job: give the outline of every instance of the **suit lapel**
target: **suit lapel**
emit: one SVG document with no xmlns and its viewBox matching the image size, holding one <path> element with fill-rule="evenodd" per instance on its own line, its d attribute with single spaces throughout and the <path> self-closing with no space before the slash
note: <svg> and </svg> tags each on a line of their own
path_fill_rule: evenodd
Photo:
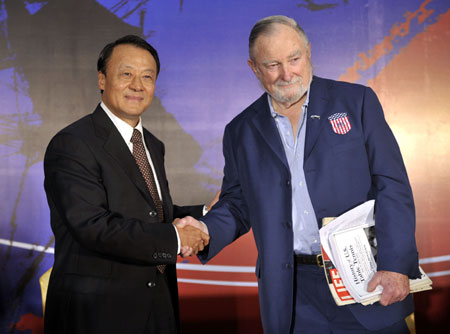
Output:
<svg viewBox="0 0 450 334">
<path fill-rule="evenodd" d="M 268 101 L 267 93 L 265 93 L 251 106 L 255 111 L 254 117 L 252 119 L 253 124 L 259 132 L 262 138 L 284 165 L 289 169 L 287 160 L 282 142 L 274 119 L 271 114 L 269 106 Z"/>
<path fill-rule="evenodd" d="M 104 148 L 107 153 L 110 154 L 139 190 L 147 201 L 154 206 L 154 204 L 144 179 L 133 156 L 130 151 L 119 132 L 112 122 L 100 106 L 99 105 L 92 115 L 95 129 L 97 136 L 104 140 Z"/>
<path fill-rule="evenodd" d="M 305 146 L 304 161 L 306 161 L 311 153 L 320 134 L 324 126 L 328 121 L 329 108 L 327 108 L 329 100 L 327 82 L 320 78 L 314 77 L 312 81 L 311 86 L 308 107 L 308 116 L 306 126 L 306 133 Z"/>
</svg>

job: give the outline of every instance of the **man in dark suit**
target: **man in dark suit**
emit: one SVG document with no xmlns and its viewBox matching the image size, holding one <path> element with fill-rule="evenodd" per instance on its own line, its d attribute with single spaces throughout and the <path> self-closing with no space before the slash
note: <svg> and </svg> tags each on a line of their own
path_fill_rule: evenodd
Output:
<svg viewBox="0 0 450 334">
<path fill-rule="evenodd" d="M 258 252 L 256 271 L 259 289 L 261 316 L 265 333 L 408 333 L 404 318 L 413 311 L 408 278 L 419 277 L 418 258 L 415 241 L 415 219 L 413 198 L 407 175 L 397 143 L 384 118 L 382 109 L 374 92 L 369 87 L 313 77 L 312 72 L 310 44 L 304 32 L 293 19 L 283 16 L 273 16 L 261 20 L 253 27 L 249 40 L 250 66 L 266 92 L 226 126 L 222 145 L 225 159 L 224 175 L 220 200 L 202 220 L 203 225 L 190 217 L 180 220 L 179 225 L 191 224 L 202 228 L 211 235 L 211 243 L 199 256 L 205 263 L 227 245 L 252 228 Z M 372 291 L 378 284 L 384 288 L 380 303 L 365 307 L 359 304 L 337 307 L 332 297 L 316 255 L 320 253 L 319 229 L 323 217 L 335 217 L 371 199 L 376 199 L 376 230 L 378 242 L 378 270 L 367 287 Z"/>
<path fill-rule="evenodd" d="M 51 224 L 55 237 L 55 260 L 48 290 L 45 317 L 45 334 L 82 333 L 179 333 L 178 297 L 175 265 L 180 248 L 202 250 L 209 240 L 208 236 L 192 226 L 188 229 L 175 227 L 171 221 L 189 214 L 198 217 L 202 216 L 202 206 L 178 207 L 172 204 L 164 168 L 164 144 L 142 127 L 140 116 L 151 104 L 160 67 L 157 51 L 144 40 L 136 36 L 126 36 L 104 47 L 98 61 L 98 85 L 102 92 L 102 101 L 95 111 L 60 131 L 51 141 L 47 149 L 44 162 L 46 192 L 51 214 Z"/>
</svg>

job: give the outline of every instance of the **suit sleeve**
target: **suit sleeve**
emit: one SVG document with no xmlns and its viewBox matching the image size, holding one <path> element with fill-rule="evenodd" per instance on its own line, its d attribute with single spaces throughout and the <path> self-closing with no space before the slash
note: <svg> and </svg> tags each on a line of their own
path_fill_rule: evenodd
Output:
<svg viewBox="0 0 450 334">
<path fill-rule="evenodd" d="M 191 216 L 195 218 L 196 219 L 200 219 L 203 215 L 203 209 L 204 205 L 183 206 L 180 206 L 174 205 L 174 218 L 182 218 L 187 216 Z"/>
<path fill-rule="evenodd" d="M 108 195 L 102 173 L 102 168 L 107 168 L 98 163 L 95 156 L 87 144 L 79 138 L 71 134 L 64 133 L 55 136 L 49 145 L 44 161 L 45 180 L 44 184 L 49 204 L 51 209 L 52 227 L 55 234 L 61 237 L 56 239 L 68 242 L 76 242 L 84 248 L 113 260 L 117 260 L 127 263 L 154 265 L 164 263 L 170 264 L 176 262 L 177 241 L 176 232 L 171 224 L 159 224 L 132 217 L 126 217 L 120 212 L 111 211 L 108 201 Z M 161 259 L 156 254 L 176 254 Z M 65 245 L 56 245 L 56 247 L 65 247 Z M 134 199 L 125 199 L 131 201 Z"/>
<path fill-rule="evenodd" d="M 238 165 L 234 153 L 234 148 L 233 139 L 228 125 L 225 130 L 223 142 L 223 152 L 225 160 L 224 175 L 221 192 L 219 200 L 207 214 L 201 219 L 207 226 L 211 239 L 206 251 L 199 253 L 199 257 L 202 262 L 206 262 L 216 255 L 226 246 L 242 235 L 248 232 L 250 228 L 248 217 L 248 209 L 243 195 L 239 177 Z"/>
<path fill-rule="evenodd" d="M 372 178 L 372 187 L 376 197 L 375 224 L 378 245 L 377 258 L 378 270 L 394 271 L 407 275 L 412 278 L 421 276 L 418 270 L 418 256 L 415 239 L 415 210 L 412 192 L 400 150 L 392 132 L 385 120 L 382 108 L 375 94 L 370 88 L 365 88 L 363 111 L 363 126 Z"/>
</svg>

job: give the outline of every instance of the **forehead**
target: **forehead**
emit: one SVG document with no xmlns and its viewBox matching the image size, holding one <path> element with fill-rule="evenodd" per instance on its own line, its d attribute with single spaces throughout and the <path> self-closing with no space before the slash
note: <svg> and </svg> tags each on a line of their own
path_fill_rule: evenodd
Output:
<svg viewBox="0 0 450 334">
<path fill-rule="evenodd" d="M 110 57 L 107 63 L 107 68 L 126 66 L 134 67 L 142 69 L 154 70 L 156 73 L 156 62 L 153 57 L 148 50 L 143 49 L 130 44 L 122 44 L 115 47 L 112 52 Z"/>
<path fill-rule="evenodd" d="M 257 60 L 278 59 L 283 59 L 292 55 L 300 51 L 300 53 L 304 54 L 308 47 L 305 40 L 297 31 L 290 27 L 282 24 L 275 24 L 273 28 L 274 30 L 267 34 L 260 35 L 256 40 L 254 46 L 254 55 Z"/>
</svg>

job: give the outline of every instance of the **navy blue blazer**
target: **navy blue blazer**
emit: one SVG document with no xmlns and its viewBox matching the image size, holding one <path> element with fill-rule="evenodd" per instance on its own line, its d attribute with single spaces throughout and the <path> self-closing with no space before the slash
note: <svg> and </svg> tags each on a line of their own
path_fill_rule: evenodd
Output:
<svg viewBox="0 0 450 334">
<path fill-rule="evenodd" d="M 323 217 L 335 217 L 370 199 L 376 199 L 376 229 L 378 245 L 378 269 L 398 272 L 413 277 L 419 277 L 418 258 L 415 240 L 415 212 L 412 192 L 398 145 L 384 117 L 382 108 L 373 90 L 364 86 L 314 77 L 311 86 L 306 133 L 304 168 L 308 188 L 319 226 Z M 294 274 L 291 187 L 291 176 L 284 150 L 274 119 L 270 115 L 267 94 L 263 94 L 260 98 L 231 121 L 226 127 L 223 140 L 223 151 L 225 159 L 224 176 L 220 200 L 202 220 L 207 224 L 211 238 L 209 248 L 200 254 L 200 259 L 205 263 L 227 245 L 252 228 L 258 253 L 256 268 L 259 289 L 261 316 L 265 333 L 288 333 L 292 319 Z M 413 311 L 413 299 L 409 296 L 404 301 L 385 307 L 377 303 L 371 306 L 353 305 L 348 306 L 359 321 L 369 329 L 379 329 L 399 321 Z M 328 118 L 338 113 L 346 113 L 351 129 L 343 135 L 335 132 Z"/>
</svg>

